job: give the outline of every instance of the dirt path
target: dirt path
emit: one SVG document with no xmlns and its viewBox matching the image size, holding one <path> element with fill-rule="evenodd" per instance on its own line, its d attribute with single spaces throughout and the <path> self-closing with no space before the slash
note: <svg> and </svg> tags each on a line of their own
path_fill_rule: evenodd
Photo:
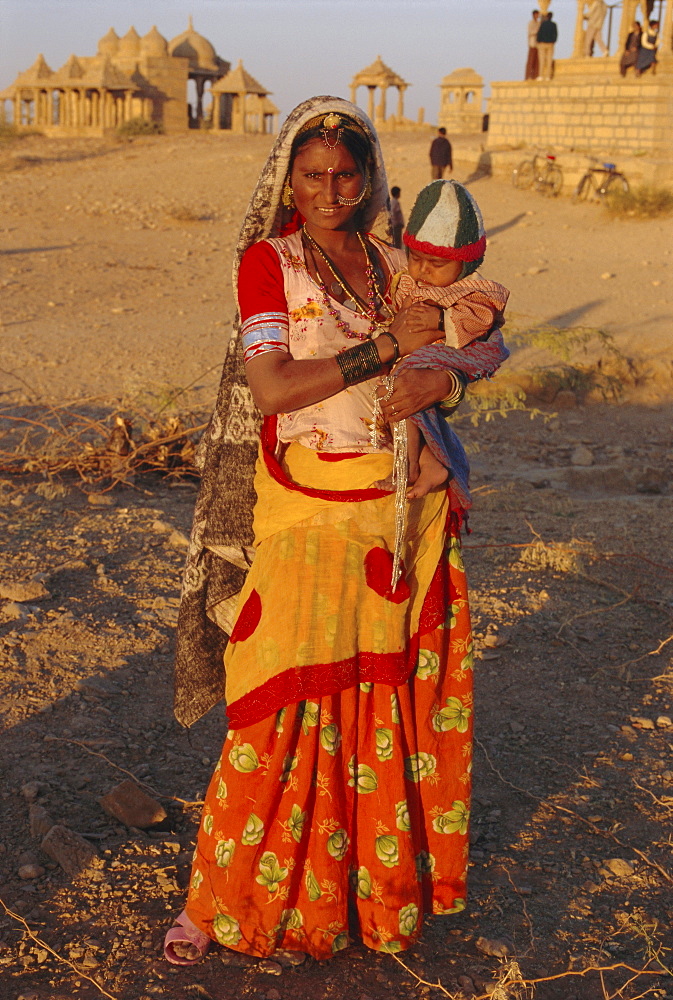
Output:
<svg viewBox="0 0 673 1000">
<path fill-rule="evenodd" d="M 103 995 L 89 977 L 117 1000 L 260 997 L 269 1000 L 380 1000 L 448 995 L 426 984 L 440 981 L 451 996 L 488 995 L 504 966 L 478 939 L 496 940 L 535 985 L 535 1000 L 672 997 L 673 893 L 670 837 L 673 791 L 673 602 L 671 407 L 660 368 L 643 404 L 635 389 L 622 405 L 575 406 L 546 421 L 517 413 L 473 427 L 463 419 L 461 434 L 472 452 L 475 507 L 465 544 L 476 632 L 477 736 L 469 908 L 457 917 L 430 920 L 421 943 L 402 957 L 408 969 L 354 945 L 326 964 L 307 963 L 276 978 L 217 950 L 198 968 L 178 971 L 161 960 L 159 942 L 183 898 L 196 826 L 199 801 L 221 746 L 221 714 L 216 712 L 185 734 L 170 714 L 170 670 L 181 567 L 196 487 L 147 477 L 93 505 L 76 483 L 0 474 L 0 656 L 2 735 L 0 794 L 0 896 L 71 968 L 29 937 L 23 924 L 0 913 L 1 1000 L 92 1000 Z M 189 405 L 210 405 L 232 314 L 229 260 L 237 226 L 269 140 L 199 137 L 120 146 L 58 145 L 32 139 L 1 153 L 0 197 L 6 210 L 1 234 L 4 402 L 15 406 L 91 395 L 157 403 L 172 388 L 198 380 Z M 644 365 L 671 355 L 670 300 L 670 259 L 663 223 L 611 223 L 597 209 L 524 196 L 495 180 L 478 180 L 474 189 L 492 228 L 489 272 L 512 288 L 512 313 L 539 321 L 606 326 L 625 347 L 637 329 Z M 104 813 L 97 800 L 130 773 L 145 783 L 169 814 L 159 828 L 130 829 Z M 40 847 L 35 806 L 83 837 L 98 855 L 86 873 L 69 876 Z M 402 187 L 406 208 L 425 179 L 425 138 L 385 139 L 391 179 Z M 548 978 L 595 965 L 649 970 L 621 989 L 633 974 L 622 968 L 599 974 Z"/>
</svg>

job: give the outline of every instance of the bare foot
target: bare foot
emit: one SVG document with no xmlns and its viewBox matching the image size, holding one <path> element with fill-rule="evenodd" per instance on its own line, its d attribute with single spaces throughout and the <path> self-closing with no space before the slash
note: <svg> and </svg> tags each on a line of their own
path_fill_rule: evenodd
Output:
<svg viewBox="0 0 673 1000">
<path fill-rule="evenodd" d="M 392 481 L 392 476 L 385 479 L 373 482 L 371 488 L 377 489 L 390 492 L 394 491 L 394 487 Z"/>
<path fill-rule="evenodd" d="M 407 499 L 421 498 L 431 491 L 441 488 L 446 482 L 448 478 L 448 471 L 435 457 L 426 445 L 422 450 L 420 456 L 420 473 L 407 491 Z"/>
</svg>

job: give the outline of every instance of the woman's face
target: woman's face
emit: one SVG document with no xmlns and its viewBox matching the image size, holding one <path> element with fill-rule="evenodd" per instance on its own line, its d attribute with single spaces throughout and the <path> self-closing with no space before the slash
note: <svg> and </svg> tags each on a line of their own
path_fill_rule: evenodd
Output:
<svg viewBox="0 0 673 1000">
<path fill-rule="evenodd" d="M 320 137 L 306 143 L 298 152 L 293 163 L 290 179 L 296 207 L 307 223 L 309 230 L 341 230 L 350 228 L 360 205 L 345 206 L 339 203 L 337 195 L 349 199 L 358 197 L 362 191 L 365 181 L 363 174 L 345 145 L 341 142 L 333 148 L 327 147 Z"/>
</svg>

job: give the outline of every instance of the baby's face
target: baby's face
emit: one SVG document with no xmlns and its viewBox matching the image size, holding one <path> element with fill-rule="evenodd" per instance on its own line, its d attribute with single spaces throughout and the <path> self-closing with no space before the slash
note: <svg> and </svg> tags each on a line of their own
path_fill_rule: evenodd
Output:
<svg viewBox="0 0 673 1000">
<path fill-rule="evenodd" d="M 445 287 L 451 285 L 459 278 L 463 265 L 462 261 L 449 260 L 424 253 L 409 247 L 407 268 L 414 281 L 437 287 Z"/>
</svg>

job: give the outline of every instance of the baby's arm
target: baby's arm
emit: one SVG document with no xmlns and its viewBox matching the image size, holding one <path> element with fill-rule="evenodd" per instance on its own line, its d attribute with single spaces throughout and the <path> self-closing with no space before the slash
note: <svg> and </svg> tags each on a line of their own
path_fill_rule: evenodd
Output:
<svg viewBox="0 0 673 1000">
<path fill-rule="evenodd" d="M 489 334 L 493 328 L 501 325 L 504 320 L 504 307 L 506 299 L 502 302 L 502 309 L 487 293 L 476 291 L 464 296 L 444 311 L 445 344 L 460 349 L 476 340 Z"/>
</svg>

